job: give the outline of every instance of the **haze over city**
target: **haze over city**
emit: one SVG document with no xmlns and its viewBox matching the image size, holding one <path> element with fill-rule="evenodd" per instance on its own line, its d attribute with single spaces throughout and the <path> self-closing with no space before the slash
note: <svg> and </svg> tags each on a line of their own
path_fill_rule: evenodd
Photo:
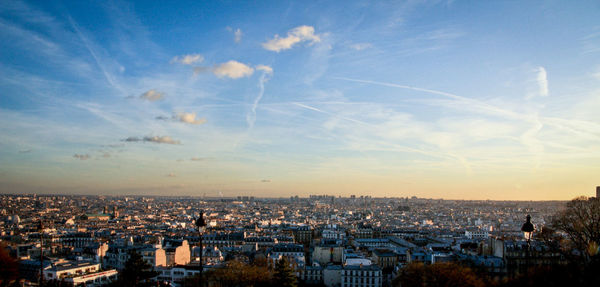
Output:
<svg viewBox="0 0 600 287">
<path fill-rule="evenodd" d="M 249 4 L 242 1 L 138 2 L 102 1 L 5 1 L 0 7 L 0 184 L 0 193 L 34 193 L 232 197 L 236 196 L 279 197 L 314 194 L 461 199 L 536 200 L 569 200 L 579 195 L 593 195 L 600 171 L 600 8 L 598 1 L 497 1 L 365 2 L 260 1 Z"/>
</svg>

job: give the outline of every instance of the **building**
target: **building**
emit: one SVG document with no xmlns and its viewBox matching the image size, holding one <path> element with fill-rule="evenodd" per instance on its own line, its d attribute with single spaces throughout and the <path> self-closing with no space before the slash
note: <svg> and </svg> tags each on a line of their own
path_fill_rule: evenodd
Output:
<svg viewBox="0 0 600 287">
<path fill-rule="evenodd" d="M 391 248 L 392 246 L 389 239 L 387 238 L 363 238 L 361 239 L 354 239 L 352 243 L 352 245 L 356 247 L 361 249 L 378 248 Z"/>
<path fill-rule="evenodd" d="M 211 246 L 203 246 L 202 260 L 204 265 L 216 265 L 222 263 L 224 259 L 223 253 L 215 246 L 209 247 Z M 200 249 L 199 245 L 192 248 L 192 255 L 193 261 L 197 263 L 199 261 Z"/>
<path fill-rule="evenodd" d="M 373 252 L 373 262 L 377 265 L 384 270 L 388 270 L 391 274 L 391 272 L 398 262 L 398 255 L 394 252 L 392 250 L 386 249 L 375 249 Z"/>
<path fill-rule="evenodd" d="M 354 231 L 354 237 L 358 239 L 366 239 L 375 238 L 374 233 L 374 229 L 369 225 L 359 225 Z"/>
<path fill-rule="evenodd" d="M 341 286 L 341 282 L 342 266 L 340 265 L 329 265 L 324 269 L 323 270 L 323 284 L 328 287 L 336 287 Z"/>
<path fill-rule="evenodd" d="M 277 239 L 275 238 L 270 237 L 266 236 L 262 236 L 258 237 L 246 237 L 244 241 L 244 245 L 247 246 L 257 246 L 259 250 L 260 249 L 265 250 L 271 247 L 278 243 Z"/>
<path fill-rule="evenodd" d="M 323 240 L 320 245 L 314 247 L 312 255 L 312 260 L 315 261 L 324 266 L 330 263 L 339 264 L 343 263 L 343 258 L 344 248 L 341 244 L 341 241 L 331 240 Z"/>
<path fill-rule="evenodd" d="M 62 244 L 67 246 L 71 246 L 75 247 L 80 248 L 86 247 L 88 245 L 93 241 L 92 234 L 88 232 L 78 232 L 74 233 L 69 233 L 62 236 L 61 241 Z"/>
<path fill-rule="evenodd" d="M 516 241 L 497 239 L 491 239 L 492 256 L 502 258 L 507 274 L 511 275 L 524 273 L 529 266 L 545 266 L 560 265 L 565 263 L 565 258 L 560 252 L 553 250 L 541 242 L 533 241 L 532 240 L 530 250 L 527 250 L 527 243 L 524 241 Z"/>
<path fill-rule="evenodd" d="M 86 214 L 85 217 L 88 220 L 107 221 L 110 219 L 111 215 L 111 214 L 106 213 L 102 213 L 100 214 Z"/>
<path fill-rule="evenodd" d="M 159 266 L 167 266 L 167 260 L 166 251 L 159 246 L 147 246 L 137 250 L 146 262 L 155 268 Z M 189 261 L 189 249 L 188 251 L 188 263 Z M 127 258 L 128 260 L 128 255 Z"/>
<path fill-rule="evenodd" d="M 294 238 L 296 242 L 304 245 L 307 246 L 311 244 L 313 236 L 313 228 L 310 226 L 301 226 L 294 230 Z"/>
<path fill-rule="evenodd" d="M 327 239 L 340 239 L 342 240 L 346 238 L 346 232 L 343 230 L 339 230 L 334 228 L 332 229 L 324 229 L 321 233 L 322 238 Z"/>
<path fill-rule="evenodd" d="M 341 273 L 341 287 L 378 287 L 382 286 L 382 279 L 383 281 L 382 271 L 380 267 L 376 265 L 347 265 L 342 268 Z"/>
<path fill-rule="evenodd" d="M 156 271 L 158 272 L 158 276 L 156 277 L 156 281 L 169 283 L 169 286 L 179 287 L 183 285 L 183 282 L 186 277 L 190 277 L 199 274 L 200 270 L 198 266 L 176 266 L 174 267 L 158 267 Z"/>
<path fill-rule="evenodd" d="M 126 263 L 130 256 L 130 252 L 136 252 L 142 256 L 143 260 L 155 268 L 159 266 L 167 266 L 166 251 L 159 245 L 145 245 L 143 246 L 110 246 L 106 252 L 103 262 L 106 267 L 120 270 L 124 269 Z"/>
<path fill-rule="evenodd" d="M 600 186 L 597 186 L 596 189 L 596 198 L 600 199 Z"/>
<path fill-rule="evenodd" d="M 227 247 L 240 246 L 244 244 L 246 236 L 246 232 L 235 232 L 231 233 L 216 233 L 206 234 L 202 236 L 204 246 L 215 246 L 219 248 L 223 247 Z M 200 240 L 196 238 L 189 238 L 193 245 Z"/>
<path fill-rule="evenodd" d="M 111 270 L 101 271 L 99 272 L 77 276 L 69 277 L 63 280 L 69 285 L 74 286 L 97 287 L 101 286 L 105 286 L 109 283 L 116 280 L 119 272 L 113 269 Z"/>
<path fill-rule="evenodd" d="M 271 249 L 269 253 L 269 258 L 275 261 L 279 260 L 283 257 L 287 257 L 291 262 L 296 262 L 299 268 L 303 268 L 305 264 L 304 248 L 303 245 L 297 244 L 275 244 Z"/>
<path fill-rule="evenodd" d="M 180 265 L 184 265 L 188 264 L 191 260 L 190 247 L 187 240 L 177 240 L 169 239 L 163 241 L 163 248 L 165 252 L 166 258 L 166 266 Z"/>
<path fill-rule="evenodd" d="M 99 263 L 95 263 L 90 261 L 67 261 L 53 264 L 48 268 L 44 269 L 44 280 L 50 281 L 51 280 L 62 280 L 67 278 L 71 278 L 75 276 L 80 276 L 90 274 L 98 273 L 101 269 Z"/>
<path fill-rule="evenodd" d="M 323 282 L 323 269 L 320 265 L 316 264 L 312 265 L 314 266 L 307 266 L 299 271 L 299 277 L 301 281 L 308 285 L 317 285 Z"/>
<path fill-rule="evenodd" d="M 465 233 L 465 237 L 466 237 L 470 239 L 487 239 L 489 236 L 489 232 L 485 231 L 487 230 L 478 229 L 475 229 L 471 230 L 466 230 Z"/>
</svg>

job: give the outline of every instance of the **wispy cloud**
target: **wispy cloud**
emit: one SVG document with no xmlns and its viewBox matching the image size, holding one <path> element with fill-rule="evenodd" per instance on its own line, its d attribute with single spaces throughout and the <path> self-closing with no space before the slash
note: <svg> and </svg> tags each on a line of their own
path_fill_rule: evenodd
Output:
<svg viewBox="0 0 600 287">
<path fill-rule="evenodd" d="M 254 72 L 253 68 L 245 64 L 232 60 L 228 61 L 228 62 L 220 64 L 212 68 L 211 70 L 217 77 L 222 78 L 226 77 L 234 79 L 251 76 Z"/>
<path fill-rule="evenodd" d="M 371 48 L 374 46 L 370 43 L 354 43 L 356 44 L 351 44 L 350 47 L 351 48 L 355 50 L 359 51 Z"/>
<path fill-rule="evenodd" d="M 148 91 L 143 93 L 138 97 L 141 99 L 151 101 L 156 101 L 160 100 L 164 98 L 164 93 L 156 91 L 157 90 L 152 89 Z"/>
<path fill-rule="evenodd" d="M 430 40 L 449 40 L 459 38 L 465 35 L 463 31 L 453 28 L 443 28 L 441 29 L 434 30 L 423 34 L 418 37 L 419 39 Z"/>
<path fill-rule="evenodd" d="M 600 52 L 600 26 L 596 26 L 591 33 L 581 38 L 583 54 L 587 54 Z"/>
<path fill-rule="evenodd" d="M 234 29 L 231 27 L 226 27 L 226 28 L 228 31 L 233 33 L 234 37 L 234 42 L 236 43 L 240 43 L 242 39 L 243 33 L 240 28 Z"/>
<path fill-rule="evenodd" d="M 344 78 L 337 78 L 344 80 L 406 89 L 425 92 L 444 97 L 450 100 L 428 100 L 418 99 L 417 101 L 451 108 L 491 117 L 482 122 L 483 126 L 476 129 L 483 128 L 494 131 L 491 135 L 487 132 L 478 134 L 475 138 L 469 133 L 464 133 L 464 124 L 460 124 L 463 128 L 438 132 L 432 127 L 420 131 L 414 130 L 418 139 L 422 141 L 438 144 L 440 148 L 458 148 L 477 143 L 477 139 L 482 140 L 493 138 L 500 139 L 499 144 L 492 149 L 481 148 L 479 152 L 462 148 L 460 149 L 468 156 L 462 156 L 453 152 L 446 153 L 460 160 L 470 158 L 477 158 L 479 164 L 519 161 L 529 157 L 529 163 L 533 164 L 533 170 L 541 167 L 543 163 L 558 159 L 561 155 L 555 152 L 557 150 L 581 151 L 572 144 L 598 140 L 597 132 L 599 129 L 597 125 L 589 122 L 540 116 L 534 107 L 525 107 L 521 110 L 513 110 L 475 99 L 464 97 L 441 91 L 397 84 Z M 419 122 L 414 122 L 410 124 L 402 125 L 400 129 L 390 126 L 385 128 L 383 137 L 392 140 L 398 140 L 392 137 L 396 131 L 406 132 L 418 126 Z M 574 135 L 569 141 L 565 141 L 557 135 L 566 131 Z M 512 145 L 506 141 L 520 143 L 527 151 L 523 153 L 522 147 Z M 508 154 L 515 156 L 508 160 L 506 156 Z M 458 139 L 457 145 L 451 143 Z M 469 163 L 465 167 L 470 167 Z"/>
<path fill-rule="evenodd" d="M 548 86 L 547 73 L 545 68 L 540 66 L 537 70 L 537 82 L 539 90 L 539 95 L 544 97 L 548 95 L 549 91 Z"/>
<path fill-rule="evenodd" d="M 178 63 L 186 65 L 191 65 L 197 63 L 201 63 L 204 59 L 204 57 L 200 54 L 188 54 L 186 55 L 176 56 L 169 62 L 174 63 Z"/>
<path fill-rule="evenodd" d="M 138 137 L 129 137 L 123 140 L 123 141 L 128 142 L 149 142 L 161 144 L 180 144 L 182 143 L 178 140 L 174 140 L 169 136 L 146 136 L 142 138 Z"/>
<path fill-rule="evenodd" d="M 241 28 L 240 30 L 239 28 L 235 30 L 234 35 L 234 41 L 237 43 L 241 42 L 242 37 L 243 33 L 242 34 Z"/>
<path fill-rule="evenodd" d="M 90 155 L 88 154 L 74 154 L 73 157 L 80 160 L 86 160 L 90 158 Z"/>
<path fill-rule="evenodd" d="M 286 37 L 280 37 L 279 35 L 275 35 L 274 38 L 262 44 L 263 48 L 267 50 L 278 52 L 285 50 L 290 49 L 296 44 L 302 42 L 307 42 L 310 44 L 312 44 L 320 41 L 320 36 L 316 34 L 314 27 L 304 25 L 292 29 L 288 32 Z"/>
<path fill-rule="evenodd" d="M 333 77 L 336 79 L 355 82 L 371 84 L 383 86 L 393 87 L 412 90 L 419 91 L 442 96 L 462 103 L 463 108 L 469 108 L 476 112 L 512 118 L 512 119 L 529 120 L 528 117 L 516 112 L 509 110 L 497 107 L 493 105 L 469 98 L 460 96 L 447 92 L 405 85 L 383 82 L 355 79 L 340 77 Z"/>
<path fill-rule="evenodd" d="M 19 153 L 29 153 L 33 150 L 29 149 L 25 149 L 23 150 L 19 150 Z"/>
</svg>

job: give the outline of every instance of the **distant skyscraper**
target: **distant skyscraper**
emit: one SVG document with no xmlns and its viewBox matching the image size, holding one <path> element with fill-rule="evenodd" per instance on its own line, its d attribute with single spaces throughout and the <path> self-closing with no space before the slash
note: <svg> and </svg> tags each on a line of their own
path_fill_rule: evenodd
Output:
<svg viewBox="0 0 600 287">
<path fill-rule="evenodd" d="M 600 186 L 597 186 L 596 189 L 596 198 L 600 198 Z"/>
</svg>

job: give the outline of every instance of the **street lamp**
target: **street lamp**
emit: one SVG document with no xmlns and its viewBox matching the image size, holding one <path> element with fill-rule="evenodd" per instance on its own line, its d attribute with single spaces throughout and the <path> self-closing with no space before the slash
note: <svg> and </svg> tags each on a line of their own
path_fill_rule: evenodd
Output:
<svg viewBox="0 0 600 287">
<path fill-rule="evenodd" d="M 43 229 L 44 229 L 43 225 L 42 218 L 40 217 L 38 225 L 38 229 L 40 236 L 40 271 L 39 282 L 39 286 L 42 286 L 43 284 Z"/>
<path fill-rule="evenodd" d="M 203 215 L 203 211 L 200 211 L 199 217 L 196 219 L 195 224 L 198 229 L 199 236 L 200 254 L 199 258 L 200 260 L 200 266 L 199 271 L 200 269 L 199 280 L 199 286 L 203 286 L 203 282 L 202 278 L 203 274 L 203 261 L 202 256 L 203 250 L 202 233 L 206 225 Z"/>
<path fill-rule="evenodd" d="M 530 244 L 532 236 L 534 231 L 534 227 L 532 223 L 531 222 L 531 216 L 527 214 L 526 221 L 522 226 L 521 230 L 524 234 L 524 236 L 527 242 L 526 259 L 526 272 L 528 272 L 529 264 L 529 259 L 530 253 L 529 255 L 530 249 Z"/>
</svg>

